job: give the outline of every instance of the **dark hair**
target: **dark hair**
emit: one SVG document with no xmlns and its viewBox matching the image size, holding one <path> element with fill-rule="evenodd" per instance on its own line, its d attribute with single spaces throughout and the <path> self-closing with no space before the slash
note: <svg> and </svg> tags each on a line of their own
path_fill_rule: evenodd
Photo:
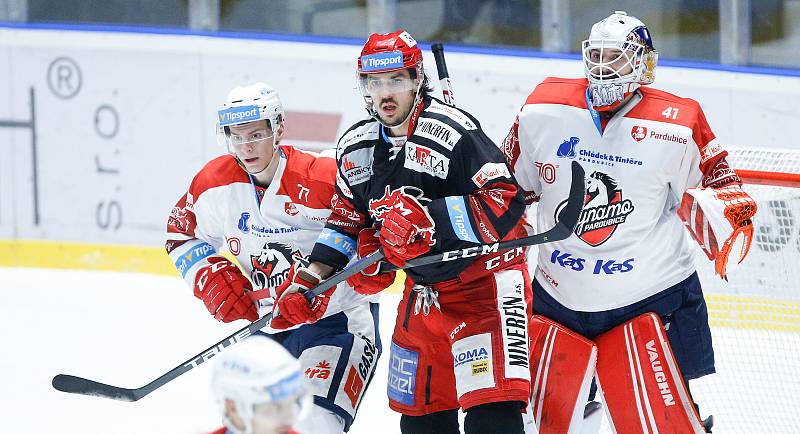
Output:
<svg viewBox="0 0 800 434">
<path fill-rule="evenodd" d="M 430 80 L 426 73 L 424 76 L 421 90 L 422 92 L 422 96 L 424 97 L 429 95 L 433 93 L 433 88 L 430 82 Z M 407 70 L 409 71 L 411 79 L 417 79 L 417 73 L 416 68 L 408 68 Z"/>
</svg>

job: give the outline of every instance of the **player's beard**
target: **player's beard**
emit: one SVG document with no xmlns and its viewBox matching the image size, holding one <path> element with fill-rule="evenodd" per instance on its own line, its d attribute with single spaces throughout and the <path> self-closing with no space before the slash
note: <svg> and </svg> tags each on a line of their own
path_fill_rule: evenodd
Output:
<svg viewBox="0 0 800 434">
<path fill-rule="evenodd" d="M 380 110 L 376 110 L 377 114 L 380 119 L 381 123 L 390 128 L 396 127 L 404 123 L 408 118 L 410 113 L 413 108 L 413 103 L 404 108 L 392 97 L 382 98 L 379 102 L 378 107 L 382 106 L 386 103 L 390 103 L 394 104 L 397 108 L 395 110 L 394 121 L 390 122 L 386 119 L 380 114 Z"/>
</svg>

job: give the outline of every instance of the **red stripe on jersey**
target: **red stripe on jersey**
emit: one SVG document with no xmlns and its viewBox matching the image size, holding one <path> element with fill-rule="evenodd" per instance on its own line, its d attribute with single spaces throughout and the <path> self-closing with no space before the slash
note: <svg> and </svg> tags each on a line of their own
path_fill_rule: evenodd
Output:
<svg viewBox="0 0 800 434">
<path fill-rule="evenodd" d="M 197 174 L 193 180 L 188 192 L 192 195 L 192 203 L 197 200 L 202 193 L 212 188 L 228 185 L 239 182 L 250 183 L 247 173 L 238 164 L 232 155 L 223 155 L 208 162 Z"/>
<path fill-rule="evenodd" d="M 578 79 L 574 79 L 554 77 L 548 77 L 536 87 L 526 100 L 525 104 L 556 104 L 567 105 L 579 108 L 587 109 L 585 93 L 588 86 L 588 80 L 584 78 Z"/>
<path fill-rule="evenodd" d="M 640 87 L 644 100 L 628 112 L 624 117 L 662 122 L 685 126 L 693 130 L 693 140 L 701 149 L 710 143 L 715 137 L 698 102 L 689 98 L 682 98 L 664 91 L 647 87 Z"/>
<path fill-rule="evenodd" d="M 292 202 L 316 209 L 330 209 L 332 197 L 335 191 L 335 179 L 337 168 L 335 158 L 320 156 L 302 151 L 289 146 L 281 146 L 281 150 L 288 159 L 281 179 L 279 188 L 276 194 L 288 196 Z"/>
<path fill-rule="evenodd" d="M 639 88 L 644 100 L 631 109 L 624 117 L 656 121 L 680 125 L 694 129 L 700 117 L 705 120 L 698 102 L 689 98 L 682 98 L 670 93 L 645 86 Z M 668 115 L 666 111 L 667 108 L 672 108 Z"/>
</svg>

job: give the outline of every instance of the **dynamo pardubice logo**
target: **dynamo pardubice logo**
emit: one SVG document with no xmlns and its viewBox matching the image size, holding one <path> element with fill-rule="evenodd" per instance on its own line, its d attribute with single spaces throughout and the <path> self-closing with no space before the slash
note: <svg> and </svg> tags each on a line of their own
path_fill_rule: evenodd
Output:
<svg viewBox="0 0 800 434">
<path fill-rule="evenodd" d="M 623 224 L 628 216 L 634 211 L 635 207 L 630 199 L 623 199 L 622 191 L 618 186 L 618 182 L 606 173 L 595 171 L 586 178 L 586 188 L 584 206 L 574 232 L 582 240 L 592 246 L 598 246 L 604 243 L 612 236 L 618 225 Z M 556 219 L 560 220 L 560 215 L 566 205 L 566 200 L 557 205 L 555 214 Z"/>
<path fill-rule="evenodd" d="M 269 242 L 264 244 L 263 248 L 257 254 L 250 257 L 252 269 L 251 274 L 251 279 L 255 285 L 261 288 L 273 288 L 278 286 L 285 281 L 289 273 L 290 268 L 299 254 L 299 252 L 294 251 L 290 245 L 277 242 Z"/>
</svg>

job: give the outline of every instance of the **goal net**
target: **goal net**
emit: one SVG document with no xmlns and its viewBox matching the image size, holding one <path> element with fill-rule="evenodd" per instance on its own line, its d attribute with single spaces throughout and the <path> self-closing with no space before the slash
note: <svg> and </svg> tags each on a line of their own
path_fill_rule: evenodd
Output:
<svg viewBox="0 0 800 434">
<path fill-rule="evenodd" d="M 744 188 L 756 201 L 759 208 L 754 220 L 754 237 L 749 254 L 741 266 L 730 273 L 727 283 L 714 274 L 713 265 L 701 251 L 697 255 L 697 267 L 709 309 L 717 373 L 691 382 L 692 392 L 704 415 L 713 413 L 715 420 L 714 432 L 729 433 L 800 433 L 800 347 L 800 150 L 753 148 L 729 149 L 728 160 L 745 182 Z"/>
</svg>

